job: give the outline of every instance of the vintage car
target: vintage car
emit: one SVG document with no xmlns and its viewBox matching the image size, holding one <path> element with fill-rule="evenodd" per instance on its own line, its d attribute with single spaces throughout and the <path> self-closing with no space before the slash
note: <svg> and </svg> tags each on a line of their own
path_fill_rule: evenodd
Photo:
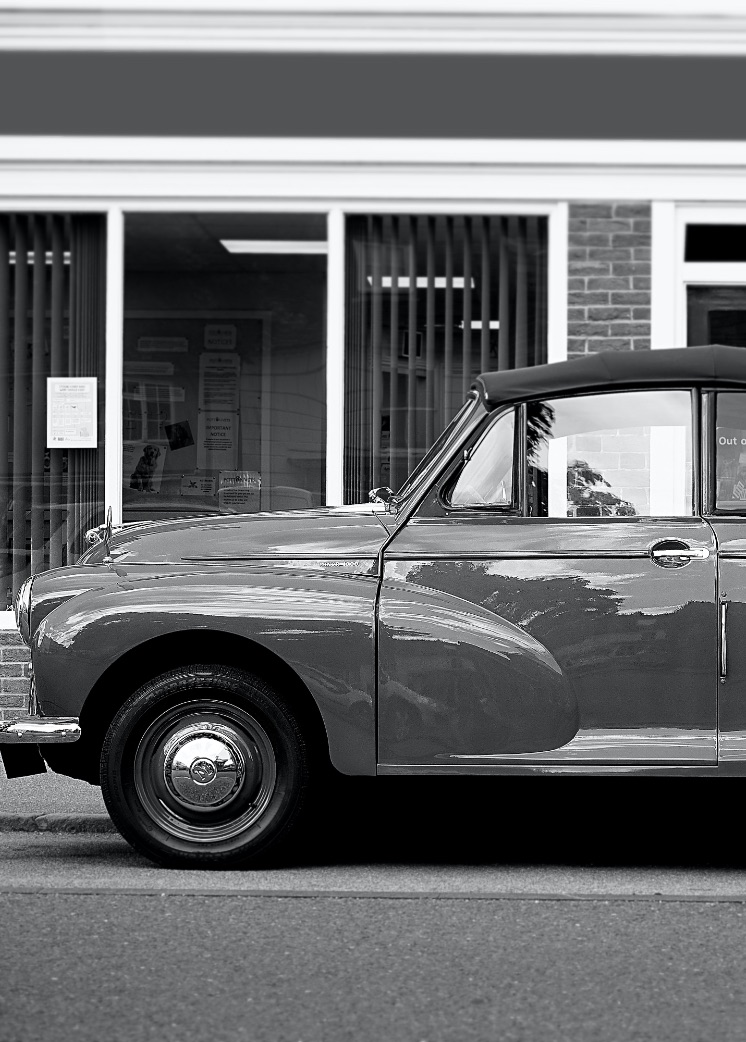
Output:
<svg viewBox="0 0 746 1042">
<path fill-rule="evenodd" d="M 337 772 L 348 775 L 685 773 L 744 774 L 746 754 L 746 350 L 718 346 L 602 355 L 480 376 L 463 408 L 398 493 L 376 488 L 370 505 L 144 523 L 103 533 L 76 566 L 40 573 L 25 583 L 16 602 L 18 626 L 33 655 L 28 715 L 1 726 L 0 745 L 14 774 L 32 770 L 39 748 L 51 769 L 100 784 L 113 821 L 135 848 L 162 864 L 218 866 L 254 863 L 287 837 L 301 818 L 316 780 Z"/>
</svg>

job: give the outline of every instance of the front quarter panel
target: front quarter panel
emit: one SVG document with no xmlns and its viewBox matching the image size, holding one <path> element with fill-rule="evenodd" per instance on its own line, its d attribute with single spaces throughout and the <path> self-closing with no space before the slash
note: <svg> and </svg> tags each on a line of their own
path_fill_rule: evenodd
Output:
<svg viewBox="0 0 746 1042">
<path fill-rule="evenodd" d="M 56 608 L 44 619 L 34 634 L 34 665 L 39 701 L 46 715 L 79 715 L 88 695 L 105 672 L 123 656 L 139 648 L 153 657 L 153 674 L 158 674 L 157 638 L 180 632 L 231 634 L 246 639 L 246 670 L 251 670 L 251 640 L 282 659 L 304 683 L 319 708 L 328 735 L 330 755 L 335 768 L 345 773 L 375 774 L 374 671 L 374 617 L 377 581 L 369 561 L 352 562 L 330 574 L 319 568 L 260 563 L 231 570 L 120 580 L 116 585 L 82 594 Z"/>
</svg>

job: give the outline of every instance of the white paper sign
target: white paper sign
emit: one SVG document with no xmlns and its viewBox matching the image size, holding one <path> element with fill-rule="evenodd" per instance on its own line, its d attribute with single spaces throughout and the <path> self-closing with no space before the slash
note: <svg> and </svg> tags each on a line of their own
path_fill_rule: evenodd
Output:
<svg viewBox="0 0 746 1042">
<path fill-rule="evenodd" d="M 205 326 L 204 335 L 204 346 L 207 351 L 220 351 L 233 350 L 236 348 L 237 336 L 237 330 L 235 325 L 213 325 L 209 324 Z"/>
<path fill-rule="evenodd" d="M 260 499 L 261 483 L 261 478 L 259 473 L 255 471 L 221 471 L 219 477 L 218 501 L 220 510 L 231 512 L 251 512 L 258 509 Z"/>
<path fill-rule="evenodd" d="M 239 384 L 241 360 L 237 354 L 230 355 L 222 354 L 201 354 L 199 366 L 199 409 L 215 411 L 239 410 Z"/>
<path fill-rule="evenodd" d="M 151 337 L 140 337 L 138 340 L 137 350 L 141 353 L 188 353 L 188 342 L 187 338 L 181 337 L 163 337 L 153 336 Z"/>
<path fill-rule="evenodd" d="M 211 412 L 199 411 L 198 419 L 197 467 L 202 470 L 234 469 L 237 463 L 238 449 L 238 416 L 236 412 Z"/>
<path fill-rule="evenodd" d="M 181 479 L 180 492 L 181 496 L 192 497 L 215 496 L 215 476 L 184 475 Z"/>
<path fill-rule="evenodd" d="M 153 441 L 147 442 L 123 442 L 123 482 L 125 486 L 138 492 L 145 493 L 157 494 L 160 490 L 167 448 L 167 444 Z"/>
<path fill-rule="evenodd" d="M 47 448 L 97 448 L 97 377 L 49 377 L 47 381 Z"/>
</svg>

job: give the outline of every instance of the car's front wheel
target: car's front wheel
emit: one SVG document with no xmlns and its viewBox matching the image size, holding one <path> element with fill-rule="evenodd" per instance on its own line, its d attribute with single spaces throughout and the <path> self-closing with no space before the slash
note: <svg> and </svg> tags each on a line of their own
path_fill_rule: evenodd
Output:
<svg viewBox="0 0 746 1042">
<path fill-rule="evenodd" d="M 213 665 L 193 665 L 164 673 L 139 689 L 122 707 L 109 728 L 102 748 L 101 775 L 103 797 L 114 823 L 134 848 L 160 864 L 185 867 L 232 867 L 255 862 L 286 838 L 302 812 L 309 776 L 307 749 L 297 718 L 263 681 L 239 670 Z"/>
</svg>

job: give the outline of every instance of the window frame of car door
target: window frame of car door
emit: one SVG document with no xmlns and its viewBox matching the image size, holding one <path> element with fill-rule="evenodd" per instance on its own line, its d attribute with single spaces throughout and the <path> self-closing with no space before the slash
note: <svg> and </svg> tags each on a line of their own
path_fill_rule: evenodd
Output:
<svg viewBox="0 0 746 1042">
<path fill-rule="evenodd" d="M 742 394 L 746 401 L 746 388 L 730 387 L 703 387 L 701 395 L 702 421 L 702 480 L 703 516 L 724 520 L 746 521 L 746 500 L 740 511 L 719 509 L 717 503 L 717 397 L 723 394 Z"/>
<path fill-rule="evenodd" d="M 542 517 L 529 514 L 527 431 L 527 406 L 535 402 L 547 402 L 577 398 L 600 397 L 611 394 L 629 394 L 643 392 L 653 392 L 684 391 L 689 393 L 690 401 L 692 465 L 690 486 L 692 513 L 682 517 L 702 517 L 702 485 L 701 472 L 703 453 L 702 441 L 703 432 L 700 391 L 687 383 L 664 385 L 642 385 L 610 388 L 600 391 L 580 391 L 574 394 L 565 393 L 550 397 L 542 395 L 530 398 L 521 403 L 521 441 L 519 445 L 521 456 L 521 484 L 523 496 L 520 516 L 532 521 L 555 521 L 584 523 L 635 522 L 642 517 L 658 517 L 658 515 L 633 515 L 573 517 Z M 663 519 L 677 519 L 675 515 Z"/>
<path fill-rule="evenodd" d="M 710 483 L 706 483 L 702 469 L 706 466 L 708 475 L 713 464 L 709 463 L 705 440 L 707 436 L 703 415 L 705 406 L 700 390 L 690 384 L 673 382 L 664 384 L 631 383 L 629 387 L 615 387 L 597 391 L 579 391 L 575 394 L 535 395 L 521 401 L 507 402 L 482 419 L 446 466 L 402 519 L 402 523 L 419 515 L 431 517 L 435 506 L 442 517 L 491 516 L 536 522 L 560 521 L 584 524 L 627 521 L 636 522 L 641 515 L 606 517 L 559 518 L 535 517 L 528 513 L 528 495 L 527 406 L 533 402 L 567 400 L 574 398 L 598 398 L 610 394 L 634 394 L 638 392 L 671 391 L 687 392 L 690 396 L 692 452 L 692 513 L 683 517 L 703 517 L 703 495 L 711 496 Z M 467 461 L 465 455 L 485 437 L 491 426 L 511 411 L 515 413 L 513 501 L 508 505 L 492 504 L 452 505 L 445 496 Z M 714 399 L 709 408 L 714 416 Z"/>
</svg>

